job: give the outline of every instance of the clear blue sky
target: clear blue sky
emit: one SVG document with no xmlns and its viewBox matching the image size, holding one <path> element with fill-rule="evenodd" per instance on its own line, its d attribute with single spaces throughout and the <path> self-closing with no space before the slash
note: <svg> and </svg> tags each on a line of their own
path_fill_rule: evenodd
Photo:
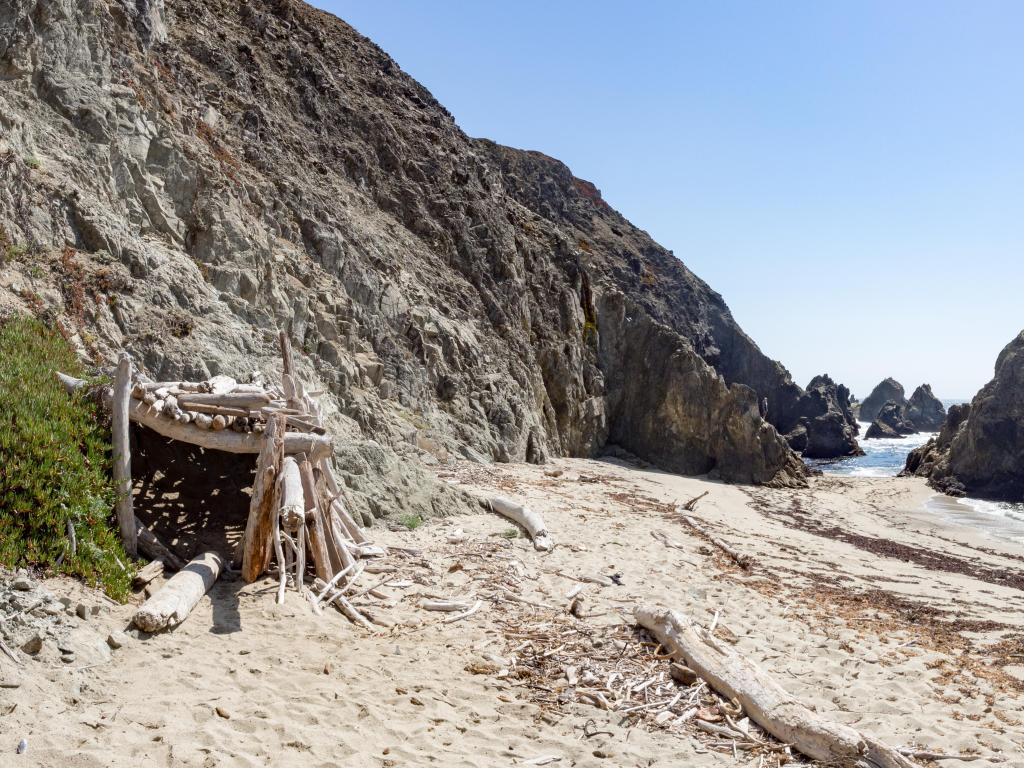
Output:
<svg viewBox="0 0 1024 768">
<path fill-rule="evenodd" d="M 382 0 L 318 1 L 371 38 L 446 105 L 466 133 L 551 154 L 600 187 L 606 199 L 723 294 L 740 323 L 768 354 L 787 365 L 802 385 L 818 372 L 828 372 L 862 396 L 883 377 L 893 375 L 910 388 L 928 380 L 940 397 L 970 397 L 990 376 L 996 354 L 1024 325 L 1024 2 L 974 2 L 651 2 L 637 3 L 565 0 L 498 2 Z"/>
</svg>

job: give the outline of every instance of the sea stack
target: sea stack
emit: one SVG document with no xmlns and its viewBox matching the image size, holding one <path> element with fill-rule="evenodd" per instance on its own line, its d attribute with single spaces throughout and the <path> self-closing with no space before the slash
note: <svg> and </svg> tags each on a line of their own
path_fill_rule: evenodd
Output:
<svg viewBox="0 0 1024 768">
<path fill-rule="evenodd" d="M 932 486 L 951 495 L 966 495 L 1018 502 L 1024 501 L 1024 330 L 998 355 L 993 378 L 974 398 L 969 407 L 957 406 L 951 408 L 940 434 L 910 454 L 903 474 L 927 477 Z"/>
<path fill-rule="evenodd" d="M 835 383 L 827 373 L 813 378 L 798 401 L 794 417 L 795 421 L 788 426 L 785 436 L 791 447 L 805 457 L 823 459 L 862 455 L 862 451 L 857 441 L 858 425 L 852 410 L 849 390 L 845 385 Z"/>
<path fill-rule="evenodd" d="M 905 395 L 904 387 L 892 377 L 888 377 L 877 385 L 868 396 L 861 403 L 859 413 L 859 421 L 872 422 L 876 420 L 883 407 L 889 402 L 893 402 L 904 407 L 908 405 Z"/>
<path fill-rule="evenodd" d="M 914 426 L 906 417 L 906 409 L 901 405 L 890 400 L 884 405 L 876 418 L 866 432 L 866 439 L 889 438 L 902 438 L 917 431 Z"/>
<path fill-rule="evenodd" d="M 922 384 L 917 388 L 909 399 L 906 414 L 907 419 L 912 422 L 918 431 L 932 432 L 941 429 L 946 417 L 946 411 L 942 403 L 933 393 L 930 384 Z"/>
</svg>

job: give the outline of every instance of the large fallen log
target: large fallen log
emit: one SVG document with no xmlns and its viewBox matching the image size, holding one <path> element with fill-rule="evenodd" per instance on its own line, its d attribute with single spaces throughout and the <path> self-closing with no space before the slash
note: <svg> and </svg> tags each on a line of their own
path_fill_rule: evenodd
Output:
<svg viewBox="0 0 1024 768">
<path fill-rule="evenodd" d="M 198 602 L 218 578 L 224 565 L 224 558 L 217 552 L 206 552 L 194 559 L 173 577 L 135 612 L 132 622 L 141 630 L 153 633 L 176 626 L 185 620 Z"/>
<path fill-rule="evenodd" d="M 653 605 L 638 605 L 634 610 L 634 619 L 651 633 L 674 659 L 682 662 L 720 694 L 739 703 L 749 718 L 774 736 L 809 757 L 831 764 L 864 768 L 914 768 L 915 764 L 896 750 L 848 726 L 830 721 L 807 708 L 787 692 L 764 671 L 730 647 L 720 644 L 707 632 L 693 624 L 682 614 Z"/>
<path fill-rule="evenodd" d="M 541 551 L 550 551 L 554 545 L 547 532 L 542 517 L 536 512 L 505 497 L 498 496 L 488 499 L 487 504 L 491 510 L 513 521 L 526 530 L 530 537 L 536 550 Z"/>
<path fill-rule="evenodd" d="M 197 393 L 178 396 L 178 401 L 182 408 L 189 409 L 196 405 L 204 405 L 243 409 L 256 409 L 267 406 L 271 403 L 272 398 L 267 393 L 253 393 L 231 392 L 224 394 Z"/>
</svg>

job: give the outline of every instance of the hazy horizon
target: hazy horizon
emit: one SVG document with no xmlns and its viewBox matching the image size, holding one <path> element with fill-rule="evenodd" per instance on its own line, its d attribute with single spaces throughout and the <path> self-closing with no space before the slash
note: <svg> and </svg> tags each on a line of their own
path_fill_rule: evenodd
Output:
<svg viewBox="0 0 1024 768">
<path fill-rule="evenodd" d="M 677 256 L 724 297 L 740 324 L 768 355 L 784 363 L 801 386 L 825 371 L 863 398 L 878 381 L 892 375 L 910 390 L 930 382 L 939 398 L 970 398 L 991 377 L 996 355 L 1024 326 L 1016 311 L 1024 272 L 1023 138 L 1024 50 L 1015 38 L 1024 16 L 1024 6 L 999 2 L 968 6 L 950 3 L 767 6 L 754 3 L 683 4 L 656 1 L 624 12 L 612 3 L 425 4 L 402 0 L 380 0 L 372 4 L 325 0 L 315 4 L 338 15 L 376 42 L 444 104 L 467 133 L 554 156 L 601 189 L 606 200 Z"/>
</svg>

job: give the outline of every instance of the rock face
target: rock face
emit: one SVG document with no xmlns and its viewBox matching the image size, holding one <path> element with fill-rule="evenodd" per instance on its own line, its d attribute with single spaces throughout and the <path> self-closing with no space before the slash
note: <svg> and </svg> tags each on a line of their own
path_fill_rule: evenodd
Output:
<svg viewBox="0 0 1024 768">
<path fill-rule="evenodd" d="M 885 404 L 866 432 L 866 439 L 889 438 L 902 438 L 917 431 L 913 423 L 906 419 L 906 409 L 898 403 L 890 401 Z"/>
<path fill-rule="evenodd" d="M 941 429 L 946 417 L 946 411 L 942 403 L 933 393 L 930 384 L 922 384 L 914 392 L 908 402 L 906 416 L 913 424 L 918 431 L 932 432 Z"/>
<path fill-rule="evenodd" d="M 814 377 L 798 401 L 795 413 L 796 423 L 785 435 L 792 448 L 807 458 L 833 458 L 863 454 L 856 437 L 860 429 L 852 411 L 849 389 L 841 384 L 837 384 L 826 374 Z"/>
<path fill-rule="evenodd" d="M 83 353 L 101 363 L 123 346 L 154 378 L 173 379 L 278 367 L 275 332 L 287 328 L 301 354 L 301 376 L 327 394 L 332 430 L 346 445 L 337 458 L 361 510 L 374 516 L 413 502 L 426 513 L 453 510 L 465 501 L 446 487 L 417 482 L 418 494 L 406 494 L 407 466 L 465 455 L 540 462 L 553 455 L 596 456 L 610 441 L 675 471 L 714 471 L 725 480 L 799 484 L 804 472 L 779 434 L 798 422 L 803 390 L 739 328 L 722 299 L 671 254 L 609 207 L 596 188 L 547 156 L 468 138 L 436 100 L 370 41 L 336 18 L 293 0 L 124 2 L 117 0 L 11 0 L 0 9 L 0 311 L 35 311 L 61 324 Z M 768 424 L 757 411 L 766 398 Z"/>
<path fill-rule="evenodd" d="M 994 377 L 975 397 L 969 407 L 953 406 L 939 435 L 909 455 L 904 473 L 927 477 L 933 486 L 952 495 L 965 495 L 1013 501 L 1024 501 L 1024 330 L 1000 352 L 996 362 Z"/>
<path fill-rule="evenodd" d="M 889 377 L 879 383 L 865 399 L 860 403 L 859 420 L 866 422 L 872 422 L 876 420 L 883 407 L 889 402 L 893 402 L 906 408 L 908 404 L 903 386 L 893 378 Z"/>
</svg>

